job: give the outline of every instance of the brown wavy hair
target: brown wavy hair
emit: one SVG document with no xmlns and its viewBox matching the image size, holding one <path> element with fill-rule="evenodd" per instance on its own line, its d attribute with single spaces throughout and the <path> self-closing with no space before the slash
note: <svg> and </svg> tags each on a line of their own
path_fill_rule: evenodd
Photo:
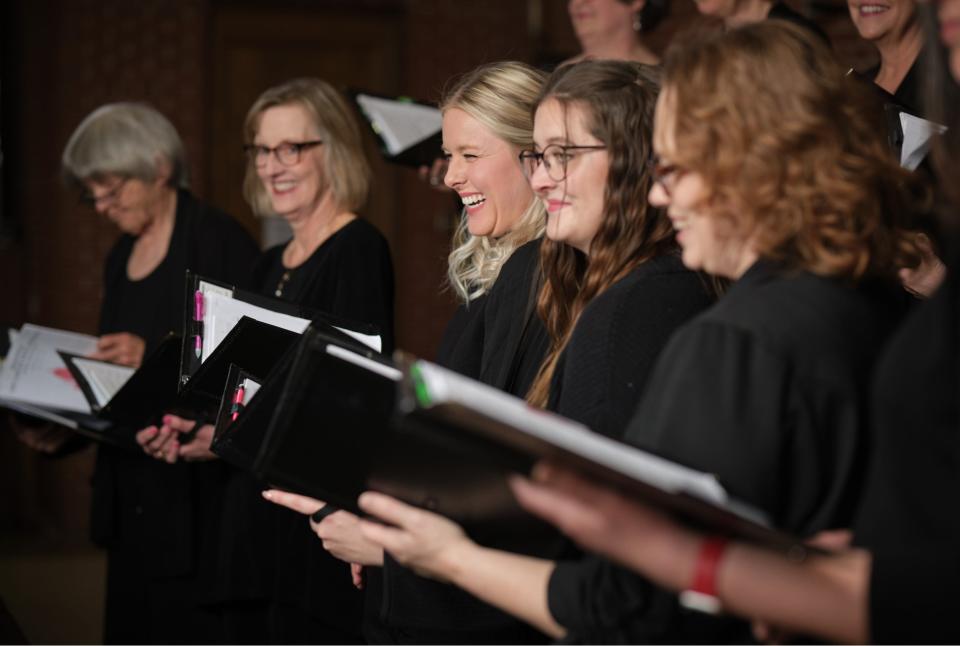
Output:
<svg viewBox="0 0 960 646">
<path fill-rule="evenodd" d="M 912 216 L 926 200 L 918 181 L 894 161 L 885 142 L 883 116 L 866 85 L 846 75 L 825 44 L 802 28 L 782 21 L 766 21 L 670 48 L 664 59 L 664 94 L 673 109 L 674 151 L 671 160 L 676 166 L 699 173 L 704 178 L 712 214 L 729 221 L 739 237 L 751 239 L 759 256 L 781 262 L 785 267 L 856 282 L 869 275 L 893 279 L 898 268 L 916 266 L 920 258 L 909 234 Z"/>
<path fill-rule="evenodd" d="M 664 213 L 648 204 L 647 195 L 651 187 L 648 162 L 651 156 L 653 114 L 659 89 L 658 68 L 622 61 L 587 60 L 559 68 L 547 81 L 533 110 L 548 100 L 556 100 L 566 110 L 573 106 L 582 110 L 586 127 L 606 148 L 609 164 L 604 194 L 604 211 L 600 228 L 591 242 L 589 258 L 569 245 L 546 239 L 542 242 L 540 259 L 544 278 L 537 305 L 550 337 L 550 349 L 527 396 L 529 403 L 541 407 L 546 405 L 557 360 L 568 342 L 578 318 L 588 303 L 640 264 L 656 256 L 677 251 L 672 229 Z"/>
</svg>

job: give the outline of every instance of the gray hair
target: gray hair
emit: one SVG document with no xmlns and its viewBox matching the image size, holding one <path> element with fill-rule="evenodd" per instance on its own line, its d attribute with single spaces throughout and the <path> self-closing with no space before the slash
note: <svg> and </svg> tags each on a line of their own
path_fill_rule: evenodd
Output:
<svg viewBox="0 0 960 646">
<path fill-rule="evenodd" d="M 78 185 L 89 179 L 95 179 L 110 175 L 139 179 L 148 182 L 155 180 L 164 165 L 169 165 L 170 176 L 167 183 L 172 187 L 185 188 L 189 186 L 184 148 L 179 135 L 170 121 L 154 108 L 142 103 L 123 102 L 103 105 L 92 112 L 83 120 L 70 137 L 61 158 L 61 174 L 67 184 Z"/>
</svg>

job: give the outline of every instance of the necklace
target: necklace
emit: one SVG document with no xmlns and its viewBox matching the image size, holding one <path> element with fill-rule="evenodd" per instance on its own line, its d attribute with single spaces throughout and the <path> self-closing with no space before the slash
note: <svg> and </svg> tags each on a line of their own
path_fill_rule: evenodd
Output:
<svg viewBox="0 0 960 646">
<path fill-rule="evenodd" d="M 275 290 L 275 296 L 279 298 L 283 295 L 284 290 L 292 275 L 293 270 L 288 269 L 283 273 L 278 282 L 277 286 Z"/>
</svg>

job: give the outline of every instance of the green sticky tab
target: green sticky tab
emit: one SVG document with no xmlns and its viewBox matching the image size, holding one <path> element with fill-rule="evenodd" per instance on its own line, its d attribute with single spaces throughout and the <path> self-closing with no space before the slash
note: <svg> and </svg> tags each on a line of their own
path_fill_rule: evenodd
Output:
<svg viewBox="0 0 960 646">
<path fill-rule="evenodd" d="M 431 406 L 431 397 L 419 366 L 413 363 L 410 367 L 410 374 L 413 380 L 415 395 L 420 406 L 425 407 Z"/>
</svg>

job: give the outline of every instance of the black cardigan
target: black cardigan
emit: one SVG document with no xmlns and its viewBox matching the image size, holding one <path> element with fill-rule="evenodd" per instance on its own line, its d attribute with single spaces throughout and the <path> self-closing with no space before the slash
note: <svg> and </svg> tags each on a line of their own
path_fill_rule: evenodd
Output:
<svg viewBox="0 0 960 646">
<path fill-rule="evenodd" d="M 867 391 L 874 358 L 902 313 L 903 301 L 898 287 L 871 283 L 856 290 L 807 273 L 787 273 L 762 260 L 751 267 L 718 303 L 678 332 L 662 353 L 642 401 L 626 432 L 626 439 L 637 446 L 702 471 L 714 473 L 730 494 L 767 512 L 775 525 L 802 537 L 824 529 L 849 526 L 862 482 L 867 441 Z M 579 638 L 589 642 L 749 640 L 748 626 L 681 610 L 672 593 L 661 591 L 643 578 L 595 557 L 584 561 L 558 564 L 549 584 L 549 603 L 553 616 Z"/>
</svg>

